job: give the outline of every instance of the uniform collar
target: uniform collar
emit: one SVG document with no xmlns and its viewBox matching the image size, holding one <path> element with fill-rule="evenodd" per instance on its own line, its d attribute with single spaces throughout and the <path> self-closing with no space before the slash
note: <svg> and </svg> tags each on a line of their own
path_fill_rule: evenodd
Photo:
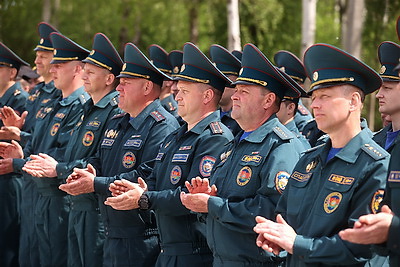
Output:
<svg viewBox="0 0 400 267">
<path fill-rule="evenodd" d="M 224 113 L 224 114 L 221 118 L 225 116 L 231 118 L 232 118 L 231 115 L 232 109 L 230 110 L 229 111 Z M 222 108 L 219 109 L 220 114 L 224 112 L 220 109 Z"/>
<path fill-rule="evenodd" d="M 154 111 L 155 110 L 160 109 L 161 105 L 159 99 L 156 99 L 142 110 L 137 116 L 129 121 L 129 122 L 134 129 L 136 130 L 140 129 L 142 125 L 148 116 L 150 116 L 150 113 Z"/>
<path fill-rule="evenodd" d="M 52 81 L 51 81 L 48 83 L 46 84 L 45 82 L 41 89 L 46 92 L 48 93 L 52 93 L 55 89 L 56 90 L 54 83 L 53 79 Z"/>
<path fill-rule="evenodd" d="M 111 99 L 117 96 L 118 96 L 119 93 L 115 90 L 112 90 L 99 101 L 93 106 L 95 106 L 100 108 L 104 108 L 110 103 Z"/>
<path fill-rule="evenodd" d="M 335 157 L 340 158 L 340 159 L 349 163 L 355 163 L 361 152 L 361 147 L 362 147 L 366 144 L 371 141 L 371 139 L 370 135 L 366 129 L 363 129 L 363 130 L 349 141 L 342 150 L 338 152 L 335 156 Z M 330 141 L 326 143 L 324 151 L 325 152 L 330 149 L 331 145 L 331 140 L 328 140 Z M 324 154 L 326 159 L 326 153 L 323 153 L 320 155 L 323 156 L 322 154 Z"/>
<path fill-rule="evenodd" d="M 284 125 L 288 130 L 297 134 L 297 135 L 300 134 L 300 133 L 297 127 L 294 119 L 292 120 L 288 123 L 285 125 Z"/>
<path fill-rule="evenodd" d="M 220 117 L 219 111 L 214 111 L 209 115 L 196 124 L 190 131 L 192 132 L 200 135 L 210 124 L 211 122 L 220 121 Z"/>
<path fill-rule="evenodd" d="M 272 131 L 273 127 L 278 126 L 276 125 L 280 124 L 278 119 L 275 114 L 272 114 L 267 120 L 267 121 L 258 128 L 255 130 L 248 136 L 243 140 L 245 140 L 252 143 L 262 143 L 266 136 Z M 241 134 L 238 134 L 237 137 L 241 137 Z M 280 126 L 283 127 L 283 125 Z M 236 140 L 239 141 L 239 139 Z"/>
<path fill-rule="evenodd" d="M 63 99 L 59 102 L 61 106 L 67 106 L 74 102 L 77 99 L 81 97 L 82 98 L 87 98 L 87 94 L 84 90 L 84 87 L 82 86 L 76 90 L 66 98 Z"/>
</svg>

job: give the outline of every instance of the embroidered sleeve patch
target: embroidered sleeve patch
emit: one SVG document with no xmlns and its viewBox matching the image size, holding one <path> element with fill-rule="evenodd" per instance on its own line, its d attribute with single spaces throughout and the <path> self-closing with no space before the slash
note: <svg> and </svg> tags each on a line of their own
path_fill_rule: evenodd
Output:
<svg viewBox="0 0 400 267">
<path fill-rule="evenodd" d="M 211 174 L 212 169 L 216 161 L 216 160 L 214 157 L 210 156 L 205 156 L 201 159 L 199 167 L 200 174 L 204 177 L 209 177 Z"/>
<path fill-rule="evenodd" d="M 380 190 L 382 189 L 378 190 L 377 190 L 374 194 L 371 201 L 371 210 L 373 214 L 375 214 L 379 212 L 380 203 L 382 202 L 384 195 L 384 190 Z"/>
<path fill-rule="evenodd" d="M 280 194 L 282 194 L 288 182 L 290 175 L 288 172 L 284 171 L 280 171 L 276 174 L 275 181 L 275 186 L 277 190 Z"/>
</svg>

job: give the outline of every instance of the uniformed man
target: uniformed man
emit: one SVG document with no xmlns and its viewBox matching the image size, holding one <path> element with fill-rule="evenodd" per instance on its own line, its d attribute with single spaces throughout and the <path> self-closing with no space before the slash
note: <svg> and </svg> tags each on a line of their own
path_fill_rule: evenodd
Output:
<svg viewBox="0 0 400 267">
<path fill-rule="evenodd" d="M 171 78 L 173 79 L 173 82 L 171 86 L 171 90 L 175 99 L 179 90 L 177 86 L 178 81 L 174 78 L 179 74 L 182 64 L 183 56 L 183 52 L 179 50 L 172 50 L 168 55 L 168 60 L 172 68 Z"/>
<path fill-rule="evenodd" d="M 231 53 L 223 47 L 219 45 L 212 45 L 210 48 L 210 55 L 212 60 L 216 65 L 219 70 L 228 77 L 231 81 L 235 82 L 239 74 L 241 67 L 241 62 Z M 235 90 L 233 86 L 229 87 L 226 87 L 222 96 L 219 104 L 220 110 L 221 122 L 227 126 L 232 132 L 235 137 L 241 130 L 239 125 L 231 116 L 233 102 L 231 98 Z"/>
<path fill-rule="evenodd" d="M 120 83 L 116 90 L 120 93 L 119 100 L 119 107 L 127 113 L 114 117 L 107 126 L 99 151 L 96 156 L 89 159 L 95 169 L 90 164 L 87 169 L 76 169 L 69 179 L 60 188 L 73 195 L 95 192 L 99 199 L 100 210 L 105 228 L 104 261 L 104 266 L 153 266 L 160 251 L 157 231 L 152 211 L 118 211 L 102 204 L 110 194 L 108 187 L 113 181 L 129 176 L 129 172 L 135 171 L 141 163 L 145 163 L 142 175 L 151 172 L 158 150 L 164 138 L 179 126 L 175 118 L 162 107 L 158 99 L 164 79 L 168 77 L 150 62 L 134 44 L 128 43 L 125 47 L 125 63 L 119 76 Z M 138 182 L 135 177 L 132 182 Z"/>
<path fill-rule="evenodd" d="M 118 93 L 115 89 L 119 83 L 116 77 L 120 73 L 123 63 L 118 53 L 108 38 L 103 33 L 97 33 L 94 37 L 92 50 L 88 57 L 82 61 L 85 63 L 83 77 L 85 91 L 92 97 L 84 105 L 84 112 L 80 121 L 75 125 L 62 163 L 46 154 L 40 154 L 36 156 L 31 156 L 31 160 L 26 163 L 23 170 L 36 177 L 54 177 L 65 180 L 75 167 L 86 167 L 87 158 L 94 156 L 98 149 L 108 122 L 113 116 L 120 113 L 118 106 Z M 101 266 L 103 257 L 104 229 L 100 216 L 98 205 L 98 200 L 95 193 L 70 197 L 71 209 L 69 214 L 68 233 L 68 266 Z"/>
<path fill-rule="evenodd" d="M 280 102 L 284 95 L 288 95 L 292 97 L 300 97 L 301 87 L 292 80 L 286 79 L 278 69 L 273 66 L 257 47 L 252 44 L 244 45 L 242 61 L 242 69 L 235 83 L 235 92 L 232 97 L 233 101 L 232 117 L 236 119 L 242 130 L 229 145 L 224 147 L 223 153 L 219 157 L 210 180 L 213 187 L 208 187 L 208 180 L 196 178 L 192 180 L 192 184 L 186 183 L 190 194 L 181 193 L 182 203 L 189 209 L 195 212 L 206 213 L 207 241 L 213 253 L 214 259 L 214 266 L 278 266 L 280 259 L 256 246 L 254 241 L 257 235 L 251 230 L 255 225 L 255 215 L 266 214 L 272 219 L 275 207 L 293 168 L 300 157 L 302 147 L 297 138 L 281 124 L 275 114 L 279 108 Z M 205 190 L 201 191 L 202 186 Z"/>
<path fill-rule="evenodd" d="M 339 234 L 342 239 L 347 241 L 359 244 L 378 244 L 373 248 L 381 254 L 389 256 L 389 265 L 394 267 L 400 265 L 399 241 L 400 221 L 399 216 L 400 212 L 399 208 L 400 198 L 399 185 L 400 177 L 399 175 L 400 171 L 399 161 L 400 153 L 400 143 L 396 140 L 391 146 L 391 157 L 389 165 L 389 169 L 386 188 L 384 198 L 381 204 L 381 211 L 377 214 L 372 214 L 361 216 L 351 229 L 342 230 Z M 397 82 L 395 87 L 385 89 L 385 83 L 392 82 L 396 79 L 395 73 L 397 72 L 397 79 L 400 75 L 400 64 L 395 67 L 393 57 L 398 54 L 399 46 L 392 43 L 383 42 L 380 47 L 379 54 L 383 55 L 378 58 L 387 59 L 381 62 L 384 68 L 381 68 L 381 76 L 384 80 L 384 84 L 380 90 L 389 91 L 394 90 L 393 94 L 388 95 L 382 92 L 382 102 L 391 101 L 393 97 L 398 96 L 394 93 L 400 91 L 400 82 Z M 400 15 L 397 21 L 397 32 L 400 41 Z M 383 103 L 382 107 L 386 108 L 388 104 Z M 389 52 L 394 54 L 385 53 Z"/>
<path fill-rule="evenodd" d="M 400 138 L 398 134 L 400 131 L 400 88 L 398 85 L 400 82 L 400 78 L 397 71 L 394 70 L 400 59 L 400 46 L 393 42 L 385 42 L 381 43 L 378 49 L 378 57 L 381 64 L 380 74 L 383 80 L 383 84 L 376 95 L 379 102 L 379 111 L 391 117 L 391 123 L 375 134 L 373 139 L 390 153 L 394 144 L 400 141 Z"/>
<path fill-rule="evenodd" d="M 228 128 L 221 123 L 217 107 L 224 89 L 232 82 L 215 67 L 209 59 L 192 43 L 186 43 L 184 47 L 183 64 L 180 73 L 176 75 L 179 91 L 176 98 L 178 105 L 178 113 L 186 122 L 183 126 L 166 137 L 158 153 L 154 170 L 148 178 L 148 191 L 144 191 L 145 183 L 141 182 L 142 188 L 133 183 L 117 181 L 109 187 L 116 197 L 107 198 L 106 203 L 116 209 L 135 209 L 144 210 L 153 209 L 156 213 L 161 242 L 162 251 L 158 258 L 156 266 L 182 266 L 203 267 L 212 265 L 212 256 L 206 242 L 204 223 L 198 221 L 196 214 L 192 213 L 182 205 L 179 195 L 188 179 L 198 176 L 202 178 L 209 177 L 214 164 L 227 143 L 234 137 Z M 120 195 L 120 191 L 130 190 Z"/>
<path fill-rule="evenodd" d="M 276 64 L 280 69 L 286 73 L 294 80 L 304 89 L 304 83 L 307 77 L 302 61 L 296 56 L 292 53 L 284 50 L 279 50 L 274 56 L 274 60 Z M 294 120 L 297 128 L 301 134 L 305 126 L 309 121 L 313 119 L 310 111 L 302 104 L 301 100 L 300 98 L 298 103 Z"/>
<path fill-rule="evenodd" d="M 21 185 L 19 179 L 15 179 L 16 175 L 11 173 L 0 176 L 0 194 L 2 206 L 0 216 L 0 266 L 18 266 L 18 260 L 19 234 L 20 228 L 18 210 L 21 195 Z M 21 89 L 20 84 L 15 82 L 18 71 L 22 65 L 30 65 L 24 61 L 0 41 L 0 108 L 6 105 L 15 109 L 21 114 L 25 109 L 25 104 L 27 97 L 27 93 Z M 2 163 L 4 160 L 0 159 L 0 168 L 3 168 Z M 2 126 L 3 122 L 0 122 L 0 126 Z"/>
<path fill-rule="evenodd" d="M 84 67 L 82 61 L 90 52 L 56 31 L 49 35 L 54 48 L 54 56 L 51 62 L 50 72 L 52 73 L 55 86 L 62 91 L 62 96 L 52 106 L 45 109 L 38 115 L 32 140 L 25 146 L 24 151 L 15 141 L 11 144 L 2 143 L 1 147 L 3 148 L 2 156 L 6 158 L 13 158 L 12 166 L 15 171 L 22 172 L 22 168 L 30 155 L 45 153 L 59 161 L 62 161 L 69 141 L 72 129 L 80 119 L 83 112 L 83 105 L 89 96 L 84 92 L 82 77 Z M 67 234 L 69 205 L 65 193 L 58 189 L 59 179 L 44 177 L 42 178 L 33 178 L 39 193 L 39 197 L 35 209 L 35 222 L 41 266 L 67 266 Z"/>
<path fill-rule="evenodd" d="M 372 140 L 366 129 L 361 130 L 360 115 L 365 95 L 373 92 L 381 86 L 382 81 L 379 75 L 369 67 L 344 51 L 327 44 L 317 44 L 310 47 L 305 54 L 304 61 L 308 76 L 312 81 L 310 92 L 312 99 L 311 106 L 319 128 L 329 135 L 329 140 L 322 145 L 307 151 L 297 164 L 276 209 L 276 222 L 260 217 L 256 218 L 258 224 L 254 229 L 258 234 L 257 245 L 271 252 L 277 253 L 282 249 L 288 252 L 286 266 L 330 266 L 334 265 L 363 266 L 368 258 L 372 257 L 370 247 L 348 243 L 341 239 L 338 234 L 340 230 L 345 229 L 361 215 L 376 212 L 382 197 L 389 157 L 388 153 Z"/>
<path fill-rule="evenodd" d="M 168 59 L 168 53 L 161 47 L 155 44 L 154 44 L 149 47 L 149 58 L 152 62 L 160 71 L 164 72 L 168 76 L 172 74 L 172 66 Z M 179 119 L 179 116 L 177 112 L 178 106 L 177 108 L 177 103 L 172 93 L 171 89 L 173 82 L 173 80 L 167 77 L 163 82 L 159 99 L 163 107 L 172 114 L 175 118 Z"/>
</svg>

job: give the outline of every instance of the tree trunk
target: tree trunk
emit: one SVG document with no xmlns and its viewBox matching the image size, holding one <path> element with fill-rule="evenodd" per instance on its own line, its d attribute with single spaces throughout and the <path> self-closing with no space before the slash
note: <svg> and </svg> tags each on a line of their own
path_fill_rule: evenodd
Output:
<svg viewBox="0 0 400 267">
<path fill-rule="evenodd" d="M 346 1 L 345 8 L 343 13 L 341 29 L 342 29 L 342 45 L 343 49 L 351 54 L 357 58 L 361 57 L 362 38 L 362 34 L 365 15 L 365 5 L 364 0 L 353 0 L 349 1 Z"/>
<path fill-rule="evenodd" d="M 228 30 L 228 49 L 229 51 L 236 50 L 242 50 L 241 44 L 240 31 L 240 26 L 239 5 L 239 0 L 228 0 L 227 3 L 227 15 L 228 22 L 227 20 Z"/>
<path fill-rule="evenodd" d="M 199 39 L 198 20 L 198 9 L 199 1 L 197 0 L 192 0 L 191 3 L 189 11 L 190 23 L 190 41 L 196 45 L 197 45 Z"/>
<path fill-rule="evenodd" d="M 52 10 L 51 9 L 51 0 L 43 0 L 42 15 L 42 21 L 49 23 L 50 22 Z"/>
<path fill-rule="evenodd" d="M 301 54 L 300 58 L 304 58 L 304 53 L 308 47 L 315 43 L 316 22 L 316 18 L 317 0 L 302 0 L 302 37 L 301 50 Z"/>
</svg>

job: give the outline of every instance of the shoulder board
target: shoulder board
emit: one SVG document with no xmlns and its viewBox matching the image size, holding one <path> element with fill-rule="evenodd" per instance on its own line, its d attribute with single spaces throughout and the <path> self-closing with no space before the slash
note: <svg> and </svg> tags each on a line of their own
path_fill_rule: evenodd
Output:
<svg viewBox="0 0 400 267">
<path fill-rule="evenodd" d="M 222 134 L 224 132 L 221 126 L 220 122 L 216 121 L 215 122 L 211 122 L 209 125 L 211 130 L 213 134 Z"/>
<path fill-rule="evenodd" d="M 283 140 L 289 140 L 294 138 L 293 134 L 286 128 L 278 126 L 275 126 L 273 129 L 273 130 L 278 136 L 279 137 Z"/>
<path fill-rule="evenodd" d="M 158 122 L 164 120 L 165 120 L 165 116 L 160 113 L 160 112 L 156 110 L 150 113 L 150 115 Z"/>
<path fill-rule="evenodd" d="M 318 145 L 309 149 L 303 152 L 305 153 L 309 153 L 315 151 L 325 145 L 325 143 Z"/>
<path fill-rule="evenodd" d="M 114 115 L 111 119 L 115 119 L 123 117 L 126 115 L 126 112 L 125 112 L 118 114 Z"/>
<path fill-rule="evenodd" d="M 89 96 L 85 94 L 81 94 L 79 97 L 79 99 L 82 105 L 83 104 L 90 98 Z"/>
<path fill-rule="evenodd" d="M 303 106 L 302 105 L 298 105 L 298 109 L 302 116 L 303 115 L 305 116 L 310 114 L 308 110 Z"/>
<path fill-rule="evenodd" d="M 360 148 L 364 151 L 370 156 L 374 159 L 377 160 L 384 158 L 389 155 L 388 154 L 383 148 L 378 145 L 374 144 L 373 145 L 369 144 L 365 144 Z"/>
<path fill-rule="evenodd" d="M 118 97 L 116 96 L 117 97 L 113 97 L 110 101 L 109 104 L 110 102 L 111 106 L 115 106 L 118 105 Z"/>
</svg>

